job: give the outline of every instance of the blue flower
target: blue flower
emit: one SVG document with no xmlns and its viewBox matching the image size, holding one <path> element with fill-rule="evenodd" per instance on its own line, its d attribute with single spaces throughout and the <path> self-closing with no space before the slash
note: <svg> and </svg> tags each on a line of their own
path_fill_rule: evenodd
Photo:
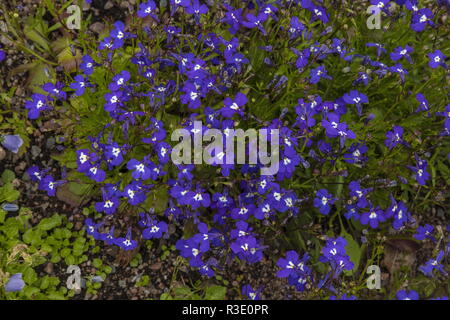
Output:
<svg viewBox="0 0 450 320">
<path fill-rule="evenodd" d="M 1 144 L 8 150 L 14 153 L 16 153 L 18 152 L 20 147 L 22 146 L 23 142 L 22 137 L 21 139 L 20 135 L 4 135 L 0 137 L 1 139 Z"/>
<path fill-rule="evenodd" d="M 446 272 L 442 263 L 441 262 L 443 258 L 445 253 L 441 249 L 435 259 L 431 259 L 426 262 L 425 265 L 420 266 L 419 269 L 422 272 L 427 276 L 432 277 L 433 275 L 433 270 L 437 270 L 441 272 L 443 275 L 447 276 L 448 273 Z"/>
<path fill-rule="evenodd" d="M 247 297 L 251 300 L 261 300 L 261 290 L 254 290 L 251 285 L 247 285 L 249 284 L 242 286 L 242 295 L 246 296 Z"/>
<path fill-rule="evenodd" d="M 358 92 L 357 90 L 353 90 L 348 93 L 344 94 L 343 99 L 347 104 L 355 104 L 357 108 L 358 114 L 358 115 L 362 116 L 362 104 L 366 103 L 370 103 L 366 95 Z"/>
<path fill-rule="evenodd" d="M 139 9 L 137 13 L 138 17 L 143 18 L 150 15 L 151 17 L 157 21 L 159 21 L 158 17 L 154 14 L 157 8 L 155 2 L 151 0 L 150 0 L 145 3 L 141 3 Z"/>
<path fill-rule="evenodd" d="M 445 61 L 447 57 L 439 50 L 437 50 L 428 54 L 429 60 L 429 66 L 434 69 L 439 67 L 440 66 L 446 69 L 447 69 L 447 65 L 446 65 Z"/>
<path fill-rule="evenodd" d="M 417 292 L 413 290 L 408 291 L 404 290 L 401 290 L 397 292 L 396 296 L 398 300 L 419 300 L 419 296 Z"/>
<path fill-rule="evenodd" d="M 326 189 L 321 189 L 316 192 L 316 197 L 314 200 L 314 207 L 319 208 L 319 210 L 322 214 L 327 215 L 329 214 L 331 207 L 331 206 L 336 200 L 333 196 L 333 195 L 329 193 Z"/>
<path fill-rule="evenodd" d="M 5 288 L 6 292 L 16 292 L 20 291 L 24 288 L 25 284 L 25 283 L 22 279 L 22 273 L 16 273 L 10 277 L 8 281 L 5 285 Z"/>
</svg>

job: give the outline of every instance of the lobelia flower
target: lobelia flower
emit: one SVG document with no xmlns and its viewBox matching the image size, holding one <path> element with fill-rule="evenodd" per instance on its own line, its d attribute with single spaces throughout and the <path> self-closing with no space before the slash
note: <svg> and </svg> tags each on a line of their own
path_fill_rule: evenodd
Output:
<svg viewBox="0 0 450 320">
<path fill-rule="evenodd" d="M 359 220 L 360 218 L 360 214 L 358 213 L 358 209 L 356 205 L 354 205 L 348 204 L 350 205 L 346 205 L 345 210 L 344 217 L 349 220 L 353 218 L 355 220 Z"/>
<path fill-rule="evenodd" d="M 441 262 L 444 257 L 444 253 L 445 254 L 443 250 L 441 250 L 435 259 L 431 259 L 426 262 L 425 265 L 420 266 L 419 269 L 422 272 L 427 276 L 432 277 L 433 275 L 433 270 L 437 270 L 441 272 L 445 277 L 449 274 L 445 271 L 443 264 Z"/>
<path fill-rule="evenodd" d="M 403 68 L 402 64 L 399 63 L 393 66 L 388 68 L 388 69 L 390 72 L 399 74 L 400 77 L 402 81 L 403 84 L 405 80 L 405 75 L 409 73 L 408 72 L 407 70 Z"/>
<path fill-rule="evenodd" d="M 311 84 L 315 84 L 319 82 L 321 78 L 328 79 L 333 79 L 327 73 L 327 71 L 324 66 L 320 66 L 314 69 L 311 69 L 310 74 L 310 82 Z"/>
<path fill-rule="evenodd" d="M 39 185 L 39 189 L 42 190 L 46 191 L 49 196 L 55 196 L 57 186 L 58 186 L 64 183 L 63 181 L 54 181 L 54 179 L 51 175 L 47 175 L 41 179 Z"/>
<path fill-rule="evenodd" d="M 298 17 L 296 16 L 292 16 L 290 22 L 290 26 L 288 30 L 289 34 L 291 40 L 302 36 L 303 31 L 307 30 L 306 29 L 306 27 L 300 22 Z"/>
<path fill-rule="evenodd" d="M 369 224 L 371 228 L 376 229 L 379 225 L 379 223 L 386 221 L 386 218 L 383 210 L 379 207 L 371 207 L 369 211 L 361 214 L 360 218 L 360 222 L 364 225 L 365 225 Z"/>
<path fill-rule="evenodd" d="M 431 10 L 427 8 L 423 8 L 413 13 L 411 24 L 411 28 L 415 31 L 417 32 L 421 32 L 425 29 L 426 25 L 429 25 L 433 27 L 435 26 L 434 22 L 431 20 L 435 17 L 434 16 Z"/>
<path fill-rule="evenodd" d="M 243 19 L 242 14 L 242 10 L 244 9 L 240 8 L 236 9 L 229 5 L 225 3 L 223 4 L 227 11 L 226 10 L 225 17 L 220 21 L 226 23 L 230 25 L 229 31 L 233 35 L 237 33 L 240 27 L 240 24 Z"/>
<path fill-rule="evenodd" d="M 397 145 L 400 143 L 402 144 L 404 143 L 403 138 L 403 133 L 404 131 L 402 127 L 398 126 L 394 126 L 392 131 L 387 131 L 386 136 L 385 145 L 391 150 Z"/>
<path fill-rule="evenodd" d="M 364 72 L 359 72 L 358 74 L 358 78 L 354 81 L 354 85 L 358 85 L 358 84 L 362 83 L 366 86 L 368 85 L 372 78 L 366 73 Z"/>
<path fill-rule="evenodd" d="M 110 33 L 110 37 L 104 39 L 105 42 L 108 38 L 108 40 L 113 43 L 106 48 L 114 50 L 122 47 L 124 43 L 124 40 L 127 39 L 134 37 L 135 36 L 128 32 L 123 31 L 125 30 L 125 24 L 121 21 L 116 21 L 114 24 L 114 28 L 112 29 Z"/>
<path fill-rule="evenodd" d="M 251 285 L 247 285 L 249 284 L 242 286 L 242 295 L 246 296 L 247 297 L 251 300 L 261 300 L 261 290 L 254 290 Z"/>
<path fill-rule="evenodd" d="M 145 201 L 146 197 L 145 193 L 146 189 L 151 187 L 151 185 L 146 186 L 147 188 L 146 188 L 141 185 L 143 184 L 138 181 L 133 181 L 128 185 L 124 188 L 124 192 L 123 193 L 126 198 L 128 198 L 128 203 L 132 205 L 137 205 Z"/>
<path fill-rule="evenodd" d="M 347 295 L 346 293 L 339 298 L 338 297 L 333 295 L 328 298 L 331 300 L 357 300 L 357 297 L 353 295 Z"/>
<path fill-rule="evenodd" d="M 427 171 L 427 162 L 426 160 L 422 160 L 416 156 L 416 165 L 415 167 L 407 165 L 409 166 L 406 167 L 416 173 L 415 177 L 417 182 L 421 185 L 426 185 L 426 181 L 431 177 Z"/>
<path fill-rule="evenodd" d="M 386 12 L 390 11 L 388 10 L 390 6 L 389 2 L 392 0 L 370 0 L 370 2 L 371 4 L 376 6 L 380 9 Z"/>
<path fill-rule="evenodd" d="M 25 106 L 25 108 L 29 110 L 28 114 L 28 118 L 32 120 L 37 119 L 39 116 L 41 111 L 43 111 L 52 108 L 47 104 L 48 102 L 47 97 L 41 94 L 37 93 L 36 93 L 31 96 L 32 101 L 26 101 Z"/>
<path fill-rule="evenodd" d="M 416 100 L 420 103 L 419 107 L 414 111 L 417 112 L 424 111 L 428 111 L 429 109 L 429 104 L 427 100 L 423 94 L 422 93 L 418 93 L 417 95 L 416 93 Z"/>
<path fill-rule="evenodd" d="M 247 21 L 243 21 L 241 24 L 246 27 L 249 28 L 257 28 L 264 34 L 262 35 L 267 35 L 267 33 L 263 25 L 263 24 L 267 19 L 267 15 L 261 12 L 256 16 L 252 14 L 250 13 L 249 12 L 246 16 Z"/>
<path fill-rule="evenodd" d="M 248 101 L 248 100 L 245 94 L 239 92 L 234 99 L 234 100 L 229 97 L 225 98 L 224 102 L 224 107 L 221 108 L 220 111 L 223 117 L 228 118 L 232 118 L 234 114 L 238 114 L 243 117 L 244 113 L 240 108 L 244 106 Z"/>
<path fill-rule="evenodd" d="M 410 55 L 414 50 L 413 48 L 408 45 L 406 45 L 405 48 L 404 48 L 400 46 L 396 48 L 395 49 L 390 55 L 391 60 L 396 61 L 398 61 L 402 59 L 403 58 L 407 59 L 411 64 L 413 63 Z"/>
<path fill-rule="evenodd" d="M 0 49 L 0 62 L 1 62 L 6 59 L 6 53 L 5 51 Z"/>
<path fill-rule="evenodd" d="M 416 230 L 416 234 L 413 235 L 414 238 L 418 240 L 423 240 L 427 238 L 435 242 L 437 241 L 435 237 L 432 234 L 434 230 L 434 228 L 432 225 L 428 224 L 424 225 L 426 226 L 419 226 Z"/>
<path fill-rule="evenodd" d="M 89 87 L 90 85 L 87 79 L 81 75 L 78 75 L 74 77 L 75 82 L 71 83 L 69 87 L 74 90 L 75 90 L 75 94 L 76 96 L 80 96 L 84 94 L 86 87 Z"/>
<path fill-rule="evenodd" d="M 344 100 L 346 104 L 351 104 L 351 105 L 355 104 L 358 112 L 358 115 L 361 116 L 362 114 L 362 104 L 365 103 L 369 103 L 367 96 L 361 93 L 360 94 L 357 90 L 353 90 L 348 93 L 344 94 L 343 99 Z"/>
<path fill-rule="evenodd" d="M 439 67 L 440 66 L 444 68 L 445 69 L 447 69 L 447 65 L 446 65 L 445 61 L 447 57 L 439 50 L 437 50 L 428 54 L 429 62 L 429 67 L 435 69 Z"/>
<path fill-rule="evenodd" d="M 20 135 L 2 135 L 1 137 L 0 135 L 1 144 L 8 150 L 14 153 L 18 152 L 20 147 L 23 145 L 23 141 Z"/>
<path fill-rule="evenodd" d="M 366 145 L 362 144 L 352 144 L 348 150 L 348 153 L 344 154 L 344 161 L 348 163 L 355 164 L 353 163 L 359 164 L 366 161 L 369 158 L 363 155 L 368 151 L 368 147 Z"/>
<path fill-rule="evenodd" d="M 114 243 L 118 246 L 126 251 L 135 249 L 137 246 L 137 241 L 132 239 L 131 229 L 129 229 L 127 233 L 125 238 L 121 237 L 115 239 Z"/>
<path fill-rule="evenodd" d="M 22 273 L 16 273 L 10 277 L 5 285 L 5 291 L 8 292 L 18 292 L 22 290 L 25 286 L 25 282 L 22 279 Z"/>
<path fill-rule="evenodd" d="M 47 98 L 50 100 L 54 100 L 51 98 L 54 98 L 62 100 L 66 100 L 67 96 L 66 92 L 62 91 L 63 87 L 64 89 L 64 85 L 63 83 L 58 81 L 56 84 L 51 83 L 47 83 L 42 86 L 42 89 L 49 93 L 49 97 Z"/>
<path fill-rule="evenodd" d="M 257 239 L 251 236 L 247 236 L 243 237 L 238 237 L 235 241 L 231 243 L 230 247 L 232 251 L 236 254 L 239 259 L 244 260 L 250 263 L 255 263 L 260 261 L 263 257 L 262 252 L 262 248 L 258 243 Z"/>
<path fill-rule="evenodd" d="M 120 201 L 116 194 L 109 192 L 106 188 L 102 188 L 102 194 L 103 200 L 102 202 L 98 202 L 95 204 L 95 208 L 97 212 L 103 212 L 108 215 L 114 214 L 116 211 L 120 203 Z"/>
<path fill-rule="evenodd" d="M 93 72 L 96 65 L 95 61 L 94 61 L 90 55 L 86 55 L 82 57 L 82 61 L 80 65 L 81 72 L 82 70 L 85 75 L 91 75 Z"/>
<path fill-rule="evenodd" d="M 319 257 L 319 260 L 324 263 L 329 263 L 334 271 L 334 278 L 338 277 L 342 271 L 347 270 L 353 270 L 354 264 L 350 260 L 345 248 L 347 244 L 347 240 L 342 237 L 338 237 L 334 239 L 332 238 L 327 239 L 325 247 L 322 248 L 322 256 Z"/>
<path fill-rule="evenodd" d="M 154 12 L 156 11 L 157 7 L 154 1 L 150 0 L 148 1 L 140 4 L 137 14 L 139 18 L 143 18 L 149 16 L 150 16 L 158 22 L 160 21 Z"/>
<path fill-rule="evenodd" d="M 131 76 L 129 72 L 125 70 L 123 70 L 118 74 L 113 77 L 111 82 L 108 87 L 110 91 L 117 91 L 122 88 L 123 88 L 130 78 Z"/>
<path fill-rule="evenodd" d="M 394 229 L 398 230 L 412 219 L 411 215 L 406 206 L 402 201 L 397 202 L 391 195 L 391 205 L 385 212 L 385 217 L 388 218 L 394 218 L 394 220 L 392 224 Z"/>
<path fill-rule="evenodd" d="M 374 43 L 366 43 L 366 46 L 369 47 L 376 47 L 377 49 L 377 57 L 380 57 L 382 54 L 387 52 L 383 45 L 382 44 Z"/>
<path fill-rule="evenodd" d="M 105 242 L 105 244 L 110 245 L 115 244 L 116 240 L 117 240 L 114 235 L 115 229 L 115 228 L 116 227 L 112 226 L 109 231 L 108 233 L 101 233 L 99 237 L 101 238 L 99 239 Z"/>
<path fill-rule="evenodd" d="M 143 238 L 148 240 L 149 239 L 158 239 L 162 237 L 164 233 L 168 232 L 168 226 L 165 222 L 161 221 L 159 222 L 155 220 L 149 218 L 149 221 L 146 227 L 147 228 L 143 230 L 142 235 Z"/>
<path fill-rule="evenodd" d="M 401 290 L 397 292 L 396 296 L 398 300 L 419 300 L 419 296 L 417 292 L 413 290 L 408 291 L 404 290 Z"/>
<path fill-rule="evenodd" d="M 328 120 L 322 119 L 322 126 L 326 129 L 326 133 L 328 137 L 333 138 L 340 137 L 340 146 L 343 147 L 345 143 L 346 139 L 356 139 L 356 134 L 348 128 L 346 123 L 340 123 L 340 116 L 334 113 L 329 113 L 327 116 Z"/>
<path fill-rule="evenodd" d="M 314 200 L 314 207 L 319 208 L 319 210 L 322 214 L 327 215 L 328 215 L 331 209 L 331 205 L 337 200 L 333 197 L 333 195 L 329 193 L 326 189 L 321 189 L 316 192 L 316 196 Z"/>
<path fill-rule="evenodd" d="M 197 24 L 199 23 L 201 13 L 202 14 L 206 14 L 208 11 L 208 7 L 204 4 L 200 4 L 198 0 L 192 0 L 191 4 L 185 8 L 186 12 L 194 15 L 194 19 Z"/>
</svg>

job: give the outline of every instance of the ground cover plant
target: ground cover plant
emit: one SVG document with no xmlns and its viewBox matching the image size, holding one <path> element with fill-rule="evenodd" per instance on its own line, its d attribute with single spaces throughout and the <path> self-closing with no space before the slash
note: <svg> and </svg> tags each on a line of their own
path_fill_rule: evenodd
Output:
<svg viewBox="0 0 450 320">
<path fill-rule="evenodd" d="M 5 76 L 0 94 L 1 143 L 0 156 L 0 298 L 10 299 L 448 299 L 450 143 L 450 105 L 448 101 L 448 0 L 383 0 L 358 1 L 330 0 L 207 1 L 191 0 L 141 1 L 31 1 L 26 3 L 10 0 L 2 4 L 0 64 Z M 277 169 L 268 175 L 260 171 L 268 164 L 259 156 L 256 163 L 223 163 L 230 150 L 214 148 L 236 130 L 265 129 L 268 133 L 257 145 L 270 145 L 269 154 Z M 224 135 L 213 139 L 197 136 L 215 128 Z M 193 149 L 179 153 L 179 141 L 193 141 Z M 255 145 L 249 144 L 244 153 L 249 161 Z M 182 154 L 183 163 L 174 162 L 173 154 Z"/>
</svg>

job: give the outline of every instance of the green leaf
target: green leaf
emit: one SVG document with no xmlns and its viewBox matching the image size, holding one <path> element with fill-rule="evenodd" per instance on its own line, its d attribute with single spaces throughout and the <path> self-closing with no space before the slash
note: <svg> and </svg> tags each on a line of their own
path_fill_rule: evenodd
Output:
<svg viewBox="0 0 450 320">
<path fill-rule="evenodd" d="M 8 183 L 12 182 L 15 178 L 15 173 L 12 171 L 8 169 L 6 169 L 2 174 L 1 178 L 2 180 L 5 184 Z"/>
<path fill-rule="evenodd" d="M 227 291 L 226 287 L 220 286 L 211 286 L 206 289 L 205 295 L 205 299 L 208 300 L 223 300 L 225 299 L 226 291 Z"/>
<path fill-rule="evenodd" d="M 355 264 L 353 270 L 347 271 L 345 271 L 345 274 L 350 275 L 357 271 L 360 263 L 362 251 L 358 243 L 354 240 L 352 236 L 344 231 L 340 235 L 345 238 L 347 241 L 346 251 L 349 256 L 351 261 Z"/>
<path fill-rule="evenodd" d="M 61 225 L 62 221 L 62 217 L 60 215 L 56 214 L 51 217 L 42 219 L 40 223 L 37 226 L 38 229 L 46 231 L 50 230 L 56 227 Z"/>
</svg>

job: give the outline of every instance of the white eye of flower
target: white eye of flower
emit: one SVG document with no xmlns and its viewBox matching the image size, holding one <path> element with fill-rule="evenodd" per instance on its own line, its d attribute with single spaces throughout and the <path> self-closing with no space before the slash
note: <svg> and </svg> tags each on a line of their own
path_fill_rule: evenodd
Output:
<svg viewBox="0 0 450 320">
<path fill-rule="evenodd" d="M 79 157 L 79 160 L 81 164 L 84 164 L 88 159 L 87 155 L 83 153 L 81 153 Z"/>
<path fill-rule="evenodd" d="M 85 82 L 81 82 L 79 83 L 80 87 L 84 87 L 85 86 Z"/>
<path fill-rule="evenodd" d="M 225 196 L 221 196 L 219 199 L 219 201 L 224 202 L 228 202 L 227 198 Z"/>
<path fill-rule="evenodd" d="M 117 82 L 118 85 L 122 85 L 124 83 L 124 79 L 122 78 L 120 78 Z"/>
<path fill-rule="evenodd" d="M 149 232 L 154 233 L 155 233 L 159 231 L 160 228 L 156 226 L 152 226 L 151 231 Z"/>
<path fill-rule="evenodd" d="M 199 193 L 198 193 L 192 198 L 196 201 L 202 201 L 203 199 L 202 195 Z"/>
<path fill-rule="evenodd" d="M 163 146 L 160 151 L 161 156 L 164 157 L 166 154 L 167 148 L 166 150 Z"/>
<path fill-rule="evenodd" d="M 91 68 L 93 66 L 92 63 L 87 63 L 86 66 L 87 68 Z"/>
<path fill-rule="evenodd" d="M 116 103 L 118 100 L 117 96 L 113 96 L 110 100 L 111 103 Z"/>
<path fill-rule="evenodd" d="M 199 95 L 195 92 L 191 92 L 190 95 L 191 100 L 196 100 L 198 96 Z"/>
<path fill-rule="evenodd" d="M 358 103 L 362 100 L 358 97 L 357 97 L 352 100 L 356 103 Z"/>
<path fill-rule="evenodd" d="M 123 241 L 123 244 L 126 246 L 130 246 L 131 245 L 131 241 L 129 239 L 125 239 L 127 240 Z"/>
<path fill-rule="evenodd" d="M 331 122 L 331 124 L 333 128 L 337 128 L 338 124 L 335 122 Z"/>
<path fill-rule="evenodd" d="M 234 110 L 238 110 L 239 108 L 239 106 L 235 103 L 234 103 L 229 107 Z"/>
<path fill-rule="evenodd" d="M 270 212 L 270 205 L 269 204 L 265 204 L 265 205 L 262 210 L 265 214 L 266 213 Z"/>
<path fill-rule="evenodd" d="M 135 166 L 135 167 L 137 171 L 142 173 L 143 172 L 145 171 L 144 166 L 142 163 L 140 164 Z"/>
<path fill-rule="evenodd" d="M 120 31 L 119 30 L 117 37 L 119 39 L 123 38 L 124 34 Z"/>
<path fill-rule="evenodd" d="M 48 186 L 49 188 L 49 189 L 53 190 L 54 186 L 54 183 L 53 182 L 49 182 Z"/>
<path fill-rule="evenodd" d="M 105 208 L 111 208 L 112 207 L 114 203 L 112 201 L 108 200 L 107 200 L 104 205 Z"/>
<path fill-rule="evenodd" d="M 279 201 L 281 198 L 281 194 L 277 192 L 276 191 L 273 195 L 276 200 Z"/>
<path fill-rule="evenodd" d="M 129 189 L 127 192 L 128 195 L 130 199 L 133 199 L 135 194 L 133 190 Z"/>
<path fill-rule="evenodd" d="M 37 110 L 38 109 L 42 108 L 44 104 L 43 103 L 41 100 L 39 100 L 36 105 Z"/>
<path fill-rule="evenodd" d="M 400 52 L 401 55 L 405 55 L 407 52 L 407 50 L 405 49 Z"/>
<path fill-rule="evenodd" d="M 322 205 L 326 205 L 328 201 L 329 200 L 325 197 L 322 197 L 321 201 L 322 203 Z"/>
<path fill-rule="evenodd" d="M 287 165 L 292 162 L 291 161 L 289 158 L 284 158 L 283 161 L 284 165 Z"/>
<path fill-rule="evenodd" d="M 120 149 L 118 148 L 114 148 L 112 149 L 112 153 L 115 157 L 119 157 L 118 156 L 120 153 Z"/>
<path fill-rule="evenodd" d="M 426 16 L 427 15 L 422 15 L 420 19 L 420 22 L 423 23 L 427 21 L 428 20 Z"/>
<path fill-rule="evenodd" d="M 244 207 L 242 208 L 241 208 L 238 214 L 243 215 L 247 213 L 248 211 L 248 209 Z"/>
<path fill-rule="evenodd" d="M 198 249 L 194 248 L 192 249 L 192 253 L 194 257 L 198 255 L 199 251 Z"/>
<path fill-rule="evenodd" d="M 94 175 L 96 175 L 97 171 L 97 167 L 92 167 L 89 171 Z"/>
<path fill-rule="evenodd" d="M 245 244 L 240 247 L 245 251 L 248 251 L 248 245 L 246 242 Z"/>
<path fill-rule="evenodd" d="M 370 219 L 374 219 L 378 217 L 377 216 L 376 212 L 371 212 L 369 216 Z"/>
<path fill-rule="evenodd" d="M 440 62 L 440 57 L 438 56 L 437 55 L 434 59 L 435 62 Z"/>
</svg>

